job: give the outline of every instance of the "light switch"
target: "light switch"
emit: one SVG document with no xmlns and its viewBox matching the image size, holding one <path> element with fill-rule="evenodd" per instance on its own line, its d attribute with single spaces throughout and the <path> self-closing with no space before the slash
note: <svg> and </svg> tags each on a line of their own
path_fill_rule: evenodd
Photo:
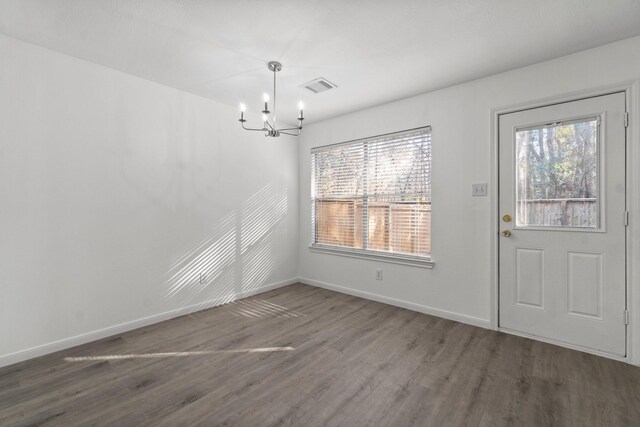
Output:
<svg viewBox="0 0 640 427">
<path fill-rule="evenodd" d="M 472 196 L 487 196 L 488 190 L 488 184 L 486 183 L 475 183 L 473 184 L 472 185 Z"/>
</svg>

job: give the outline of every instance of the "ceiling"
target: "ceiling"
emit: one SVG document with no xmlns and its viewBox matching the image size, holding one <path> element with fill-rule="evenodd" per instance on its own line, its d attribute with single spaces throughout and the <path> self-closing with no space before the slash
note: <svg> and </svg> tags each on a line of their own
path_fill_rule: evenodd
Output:
<svg viewBox="0 0 640 427">
<path fill-rule="evenodd" d="M 270 60 L 282 61 L 283 69 L 278 75 L 278 108 L 280 121 L 296 117 L 296 103 L 303 99 L 308 123 L 546 60 L 640 34 L 640 1 L 635 0 L 325 0 L 25 0 L 1 0 L 0 5 L 0 33 L 234 106 L 246 102 L 248 119 L 258 119 L 262 93 L 271 89 L 272 75 L 265 65 Z M 300 85 L 322 76 L 339 87 L 321 94 L 312 94 Z"/>
</svg>

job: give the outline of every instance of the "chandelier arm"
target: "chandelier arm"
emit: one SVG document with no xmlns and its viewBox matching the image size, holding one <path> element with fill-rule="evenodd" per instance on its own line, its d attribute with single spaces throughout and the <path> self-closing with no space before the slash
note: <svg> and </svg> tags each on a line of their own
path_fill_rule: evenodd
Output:
<svg viewBox="0 0 640 427">
<path fill-rule="evenodd" d="M 268 129 L 264 128 L 260 129 L 256 128 L 249 128 L 245 127 L 244 123 L 241 123 L 244 130 L 255 131 L 265 131 Z"/>
<path fill-rule="evenodd" d="M 291 127 L 293 128 L 289 128 L 279 129 L 279 131 L 287 131 L 296 130 L 300 130 L 303 128 L 301 127 Z"/>
<path fill-rule="evenodd" d="M 292 133 L 281 130 L 279 132 L 282 134 L 293 136 L 299 136 L 301 134 L 300 129 L 298 129 L 298 133 Z"/>
</svg>

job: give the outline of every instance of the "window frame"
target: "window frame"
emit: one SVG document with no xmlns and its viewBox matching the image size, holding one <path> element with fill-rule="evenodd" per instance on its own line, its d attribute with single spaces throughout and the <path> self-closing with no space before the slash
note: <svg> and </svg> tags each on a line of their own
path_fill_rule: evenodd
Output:
<svg viewBox="0 0 640 427">
<path fill-rule="evenodd" d="M 315 169 L 311 168 L 310 173 L 311 177 L 310 184 L 310 195 L 309 204 L 311 208 L 311 241 L 308 247 L 310 251 L 320 253 L 386 262 L 431 269 L 435 264 L 432 257 L 432 252 L 427 256 L 422 256 L 369 249 L 352 248 L 347 246 L 341 246 L 315 243 L 316 225 L 315 197 L 313 197 L 315 183 L 313 174 Z M 315 153 L 329 150 L 333 147 L 366 142 L 401 134 L 421 131 L 429 133 L 429 144 L 431 144 L 432 130 L 432 126 L 422 126 L 415 128 L 407 129 L 398 131 L 321 146 L 311 147 L 310 152 L 311 162 L 313 162 Z M 431 186 L 429 183 L 429 205 L 432 206 L 431 197 Z M 432 155 L 430 150 L 429 165 L 431 168 L 432 160 Z M 373 197 L 373 194 L 367 194 L 362 197 Z M 431 169 L 429 172 L 429 181 L 431 181 Z M 431 232 L 431 222 L 429 226 Z M 429 238 L 431 243 L 431 235 Z"/>
</svg>

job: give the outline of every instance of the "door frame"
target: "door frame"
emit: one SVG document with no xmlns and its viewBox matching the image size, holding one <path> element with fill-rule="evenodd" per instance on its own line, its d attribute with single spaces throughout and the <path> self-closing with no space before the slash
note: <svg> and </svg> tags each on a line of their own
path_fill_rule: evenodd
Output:
<svg viewBox="0 0 640 427">
<path fill-rule="evenodd" d="M 491 162 L 490 169 L 491 173 L 489 190 L 490 202 L 490 256 L 491 316 L 490 321 L 491 329 L 567 347 L 640 366 L 640 154 L 640 134 L 638 129 L 640 106 L 640 79 L 600 88 L 585 90 L 491 109 Z M 629 212 L 630 222 L 626 230 L 626 297 L 630 318 L 626 333 L 626 357 L 616 357 L 609 354 L 567 344 L 503 330 L 499 326 L 499 167 L 499 119 L 501 115 L 615 93 L 625 92 L 626 110 L 629 114 L 629 125 L 626 130 L 626 205 Z"/>
</svg>

